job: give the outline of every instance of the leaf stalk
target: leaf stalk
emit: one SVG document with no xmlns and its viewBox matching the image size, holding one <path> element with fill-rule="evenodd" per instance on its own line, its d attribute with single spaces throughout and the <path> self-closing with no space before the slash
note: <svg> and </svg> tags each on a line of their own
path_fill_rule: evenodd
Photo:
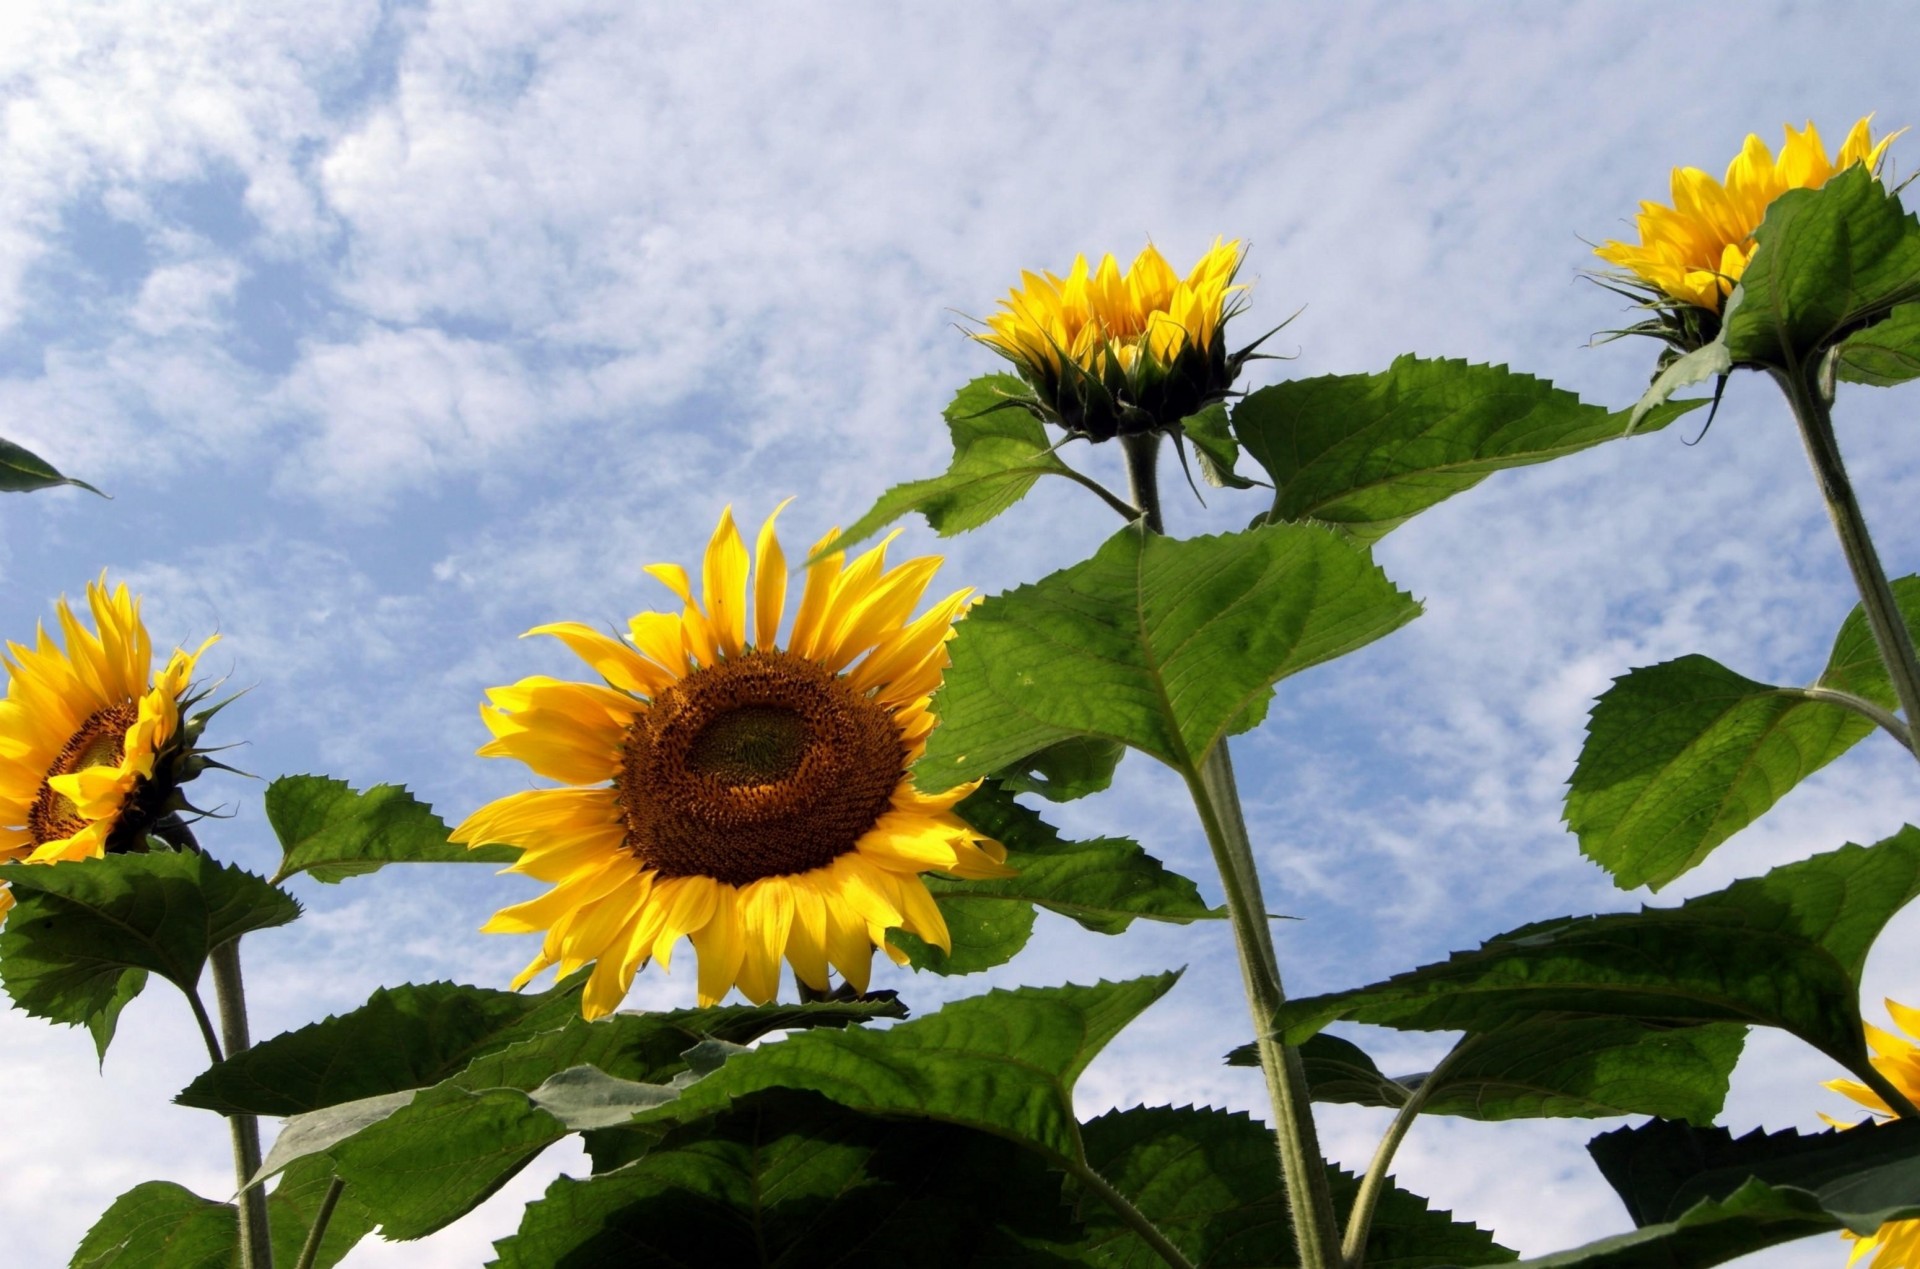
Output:
<svg viewBox="0 0 1920 1269">
<path fill-rule="evenodd" d="M 1399 1110 L 1377 1148 L 1359 1187 L 1349 1216 L 1342 1248 L 1344 1269 L 1361 1269 L 1373 1217 L 1379 1202 L 1388 1188 L 1388 1170 L 1400 1145 L 1446 1073 L 1476 1042 L 1478 1036 L 1470 1035 L 1463 1038 L 1419 1084 Z"/>
</svg>

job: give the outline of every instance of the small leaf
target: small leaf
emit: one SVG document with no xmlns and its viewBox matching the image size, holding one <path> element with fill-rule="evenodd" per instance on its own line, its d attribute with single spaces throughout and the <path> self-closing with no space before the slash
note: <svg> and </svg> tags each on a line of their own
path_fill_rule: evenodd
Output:
<svg viewBox="0 0 1920 1269">
<path fill-rule="evenodd" d="M 14 443 L 0 439 L 0 492 L 25 492 L 68 485 L 78 487 L 97 494 L 102 492 L 86 482 L 63 476 L 44 460 Z"/>
<path fill-rule="evenodd" d="M 858 1112 L 960 1124 L 1003 1135 L 1055 1159 L 1078 1158 L 1080 1132 L 1072 1110 L 1072 1087 L 1088 1062 L 1130 1021 L 1171 987 L 1177 975 L 1165 974 L 1118 983 L 995 991 L 948 1004 L 932 1015 L 879 1031 L 812 1031 L 763 1045 L 730 1059 L 721 1069 L 688 1088 L 676 1102 L 639 1118 L 640 1125 L 686 1122 L 721 1110 L 739 1098 L 770 1088 L 808 1089 Z"/>
<path fill-rule="evenodd" d="M 1855 329 L 1886 317 L 1898 306 L 1920 300 L 1920 225 L 1864 164 L 1857 164 L 1815 189 L 1788 190 L 1773 201 L 1754 235 L 1758 246 L 1737 287 L 1738 306 L 1729 301 L 1722 334 L 1733 363 L 1795 369 L 1813 364 L 1825 346 Z"/>
<path fill-rule="evenodd" d="M 1859 713 L 1795 689 L 1754 682 L 1702 656 L 1689 656 L 1621 676 L 1598 700 L 1566 799 L 1565 816 L 1584 853 L 1608 870 L 1622 889 L 1647 884 L 1658 889 L 1703 860 L 1712 850 L 1775 804 L 1792 787 L 1863 739 L 1874 725 Z M 1894 691 L 1861 606 L 1856 606 L 1843 624 L 1817 687 L 1844 692 L 1887 709 L 1896 706 Z M 1920 637 L 1920 577 L 1903 577 L 1891 584 L 1911 637 Z"/>
<path fill-rule="evenodd" d="M 287 923 L 300 914 L 296 901 L 261 878 L 198 853 L 156 849 L 146 853 L 112 855 L 50 866 L 15 863 L 0 868 L 17 901 L 0 932 L 0 981 L 18 1006 L 36 1017 L 91 1027 L 102 1056 L 111 1037 L 114 1017 L 139 988 L 141 980 L 127 971 L 151 971 L 191 993 L 211 950 L 247 932 Z"/>
<path fill-rule="evenodd" d="M 1731 1022 L 1782 1027 L 1856 1072 L 1868 1064 L 1858 1008 L 1858 978 L 1867 950 L 1886 922 L 1920 890 L 1920 830 L 1909 827 L 1869 849 L 1852 845 L 1779 868 L 1672 908 L 1540 922 L 1511 931 L 1467 952 L 1362 989 L 1286 1002 L 1275 1017 L 1288 1043 L 1298 1043 L 1335 1020 L 1347 1020 L 1418 1030 L 1490 1031 L 1547 1013 L 1576 1013 L 1670 1025 Z"/>
<path fill-rule="evenodd" d="M 1118 934 L 1139 918 L 1183 923 L 1224 916 L 1224 910 L 1207 907 L 1194 882 L 1169 870 L 1130 839 L 1064 840 L 1033 811 L 1019 804 L 1005 788 L 989 782 L 957 806 L 958 813 L 977 829 L 1004 844 L 1015 875 L 1005 878 L 961 881 L 930 874 L 924 880 L 947 918 L 955 949 L 950 957 L 916 939 L 889 936 L 909 952 L 915 966 L 943 973 L 967 973 L 1001 964 L 1023 947 L 1032 928 L 1032 905 L 1067 916 L 1096 933 Z"/>
<path fill-rule="evenodd" d="M 1243 489 L 1254 487 L 1254 482 L 1234 473 L 1240 446 L 1232 433 L 1225 406 L 1217 403 L 1181 421 L 1181 432 L 1193 446 L 1202 480 L 1211 487 Z"/>
<path fill-rule="evenodd" d="M 283 848 L 283 861 L 273 880 L 277 882 L 304 871 L 323 883 L 336 883 L 347 877 L 371 873 L 390 863 L 464 862 L 513 863 L 520 855 L 515 847 L 493 844 L 470 848 L 448 842 L 448 827 L 427 805 L 416 800 L 404 787 L 382 784 L 360 792 L 342 781 L 318 775 L 296 775 L 278 778 L 266 789 L 266 814 Z"/>
<path fill-rule="evenodd" d="M 1297 1263 L 1288 1207 L 1279 1177 L 1271 1130 L 1243 1115 L 1208 1109 L 1141 1108 L 1105 1114 L 1083 1125 L 1088 1163 L 1123 1194 L 1197 1265 L 1212 1269 L 1241 1269 Z M 1474 1226 L 1453 1222 L 1448 1213 L 1429 1210 L 1424 1199 L 1392 1187 L 1383 1196 L 1370 1232 L 1364 1263 L 1377 1269 L 1414 1269 L 1506 1263 L 1516 1256 Z M 1076 1209 L 1087 1228 L 1091 1262 L 1114 1269 L 1159 1269 L 1165 1262 L 1097 1198 L 1086 1196 Z M 1349 1173 L 1328 1169 L 1340 1223 L 1350 1209 L 1358 1183 Z"/>
<path fill-rule="evenodd" d="M 1066 473 L 1070 470 L 1056 455 L 1042 423 L 1016 400 L 1032 398 L 1031 390 L 1016 375 L 998 374 L 979 377 L 964 386 L 944 412 L 955 452 L 946 474 L 892 487 L 831 546 L 835 550 L 851 547 L 909 512 L 920 512 L 939 535 L 948 537 L 980 527 L 1018 502 L 1041 475 Z"/>
<path fill-rule="evenodd" d="M 1276 522 L 1320 521 L 1340 528 L 1362 542 L 1374 542 L 1417 513 L 1471 487 L 1498 470 L 1541 462 L 1623 436 L 1631 430 L 1626 412 L 1610 413 L 1544 381 L 1500 367 L 1405 355 L 1379 374 L 1323 376 L 1280 383 L 1250 393 L 1233 411 L 1233 430 L 1246 450 L 1271 476 L 1276 492 L 1270 519 Z M 1689 402 L 1662 408 L 1642 430 L 1656 430 L 1698 404 Z"/>
<path fill-rule="evenodd" d="M 1705 398 L 1671 403 L 1673 393 L 1707 380 L 1724 378 L 1733 370 L 1733 360 L 1724 341 L 1723 335 L 1676 358 L 1663 368 L 1628 414 L 1627 431 L 1656 430 L 1661 424 L 1656 422 L 1653 428 L 1641 428 L 1642 422 L 1649 418 L 1658 418 L 1657 411 L 1674 407 L 1695 408 L 1706 403 Z M 1729 315 L 1739 302 L 1737 296 L 1729 300 L 1726 311 Z"/>
<path fill-rule="evenodd" d="M 1840 380 L 1874 386 L 1891 386 L 1920 377 L 1920 303 L 1907 303 L 1894 308 L 1887 318 L 1852 334 L 1839 345 L 1836 355 L 1836 374 Z"/>
<path fill-rule="evenodd" d="M 150 1180 L 120 1195 L 85 1235 L 70 1264 L 71 1269 L 231 1269 L 238 1265 L 238 1215 L 233 1205 L 205 1199 L 174 1183 Z"/>
<path fill-rule="evenodd" d="M 951 643 L 953 662 L 933 706 L 942 720 L 914 772 L 921 787 L 937 791 L 994 772 L 1069 738 L 1090 737 L 1125 743 L 1192 775 L 1228 727 L 1268 695 L 1275 681 L 1373 641 L 1417 616 L 1418 605 L 1386 579 L 1364 551 L 1321 527 L 1275 525 L 1230 535 L 1173 540 L 1131 525 L 1108 540 L 1093 558 L 975 606 Z"/>
<path fill-rule="evenodd" d="M 993 774 L 1004 787 L 1014 793 L 1033 793 L 1055 802 L 1069 801 L 1110 788 L 1116 767 L 1125 753 L 1125 746 L 1117 741 L 1090 737 L 1074 737 L 1057 743 L 1019 760 Z"/>
<path fill-rule="evenodd" d="M 1075 1236 L 1062 1206 L 1060 1181 L 1034 1156 L 990 1134 L 938 1123 L 886 1121 L 862 1116 L 810 1094 L 771 1089 L 742 1100 L 733 1109 L 670 1131 L 629 1166 L 581 1180 L 563 1176 L 525 1210 L 518 1232 L 496 1244 L 496 1269 L 547 1269 L 555 1265 L 640 1264 L 844 1269 L 885 1264 L 943 1269 L 1080 1264 L 1051 1250 Z"/>
</svg>

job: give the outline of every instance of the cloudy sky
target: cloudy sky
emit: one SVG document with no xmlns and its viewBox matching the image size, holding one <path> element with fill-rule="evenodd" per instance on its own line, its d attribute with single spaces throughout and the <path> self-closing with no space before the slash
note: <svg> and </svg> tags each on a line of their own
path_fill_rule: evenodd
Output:
<svg viewBox="0 0 1920 1269">
<path fill-rule="evenodd" d="M 0 634 L 17 639 L 104 567 L 142 591 L 158 643 L 223 636 L 206 664 L 249 692 L 217 722 L 248 771 L 406 783 L 453 820 L 526 776 L 473 757 L 485 687 L 571 666 L 565 652 L 515 639 L 543 620 L 611 623 L 668 598 L 640 567 L 695 556 L 724 503 L 750 521 L 797 494 L 782 523 L 801 542 L 854 517 L 886 486 L 945 466 L 940 408 L 958 385 L 999 365 L 956 331 L 956 315 L 986 313 L 1019 271 L 1156 241 L 1181 268 L 1220 234 L 1251 242 L 1249 334 L 1300 310 L 1256 380 L 1379 369 L 1400 351 L 1509 363 L 1616 406 L 1634 399 L 1654 349 L 1588 341 L 1626 316 L 1579 272 L 1679 162 L 1720 169 L 1747 133 L 1813 118 L 1833 140 L 1867 111 L 1889 128 L 1920 121 L 1908 48 L 1873 7 L 1769 5 L 728 6 L 703 13 L 617 4 L 14 4 L 0 20 L 0 433 L 103 488 L 0 498 Z M 1236 752 L 1265 866 L 1291 992 L 1358 985 L 1534 918 L 1636 905 L 1580 857 L 1558 814 L 1591 698 L 1626 669 L 1697 651 L 1764 681 L 1811 680 L 1852 593 L 1784 408 L 1762 383 L 1743 380 L 1700 445 L 1692 424 L 1488 482 L 1388 538 L 1377 555 L 1427 614 L 1366 652 L 1288 683 L 1265 730 Z M 221 1124 L 166 1102 L 195 1072 L 198 1044 L 178 995 L 159 985 L 131 1008 L 101 1073 L 85 1034 L 0 1014 L 0 1057 L 12 1076 L 0 1206 L 15 1264 L 56 1265 L 118 1192 L 160 1176 L 221 1196 L 231 1187 Z M 331 888 L 296 881 L 308 918 L 246 942 L 257 1035 L 353 1007 L 378 985 L 441 978 L 503 985 L 531 948 L 474 929 L 526 889 L 478 869 L 398 870 Z M 1218 1064 L 1246 1027 L 1226 928 L 1158 928 L 1104 940 L 1045 916 L 1035 946 L 1005 970 L 973 980 L 890 979 L 920 1011 L 991 984 L 1128 976 L 1185 964 L 1186 978 L 1087 1074 L 1081 1109 L 1192 1101 L 1256 1108 L 1259 1077 Z M 1402 1180 L 1532 1254 L 1621 1229 L 1627 1218 L 1584 1158 L 1590 1123 L 1477 1125 L 1429 1120 L 1402 1150 Z M 1904 755 L 1875 738 L 1810 782 L 1659 901 L 1920 819 L 1920 784 Z M 1085 556 L 1115 525 L 1064 481 L 975 536 L 938 544 L 916 520 L 902 545 L 947 552 L 949 584 L 1001 590 Z M 1890 570 L 1920 570 L 1912 395 L 1843 390 L 1841 437 Z M 1120 788 L 1062 813 L 1075 830 L 1129 833 L 1216 892 L 1176 780 L 1130 759 Z M 1726 1122 L 1816 1127 L 1825 1061 L 1774 1037 L 1755 1038 Z M 420 1245 L 366 1244 L 350 1265 L 473 1266 L 573 1154 L 555 1150 L 482 1211 Z M 208 780 L 201 793 L 233 814 L 203 833 L 215 853 L 268 871 L 275 856 L 255 780 Z M 1920 998 L 1920 917 L 1894 924 L 1869 968 L 1869 994 Z M 1239 526 L 1256 507 L 1218 494 L 1203 508 L 1175 485 L 1168 519 L 1178 533 Z M 1325 1115 L 1328 1149 L 1362 1166 L 1384 1121 L 1360 1111 Z M 1443 1037 L 1369 1034 L 1388 1069 L 1423 1069 Z M 633 1005 L 690 1004 L 687 974 L 643 977 Z M 1076 460 L 1117 479 L 1117 454 L 1081 450 Z M 1812 1264 L 1803 1245 L 1749 1263 Z M 1893 148 L 1896 170 L 1920 164 L 1913 137 Z"/>
</svg>

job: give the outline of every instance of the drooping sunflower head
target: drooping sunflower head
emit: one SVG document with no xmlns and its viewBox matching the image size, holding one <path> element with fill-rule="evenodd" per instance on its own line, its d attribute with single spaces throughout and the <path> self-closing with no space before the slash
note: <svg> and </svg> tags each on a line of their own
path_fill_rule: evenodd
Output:
<svg viewBox="0 0 1920 1269">
<path fill-rule="evenodd" d="M 1694 167 L 1674 168 L 1671 177 L 1672 206 L 1643 201 L 1637 218 L 1638 244 L 1609 240 L 1594 249 L 1596 255 L 1625 271 L 1617 279 L 1645 295 L 1651 305 L 1668 310 L 1669 324 L 1690 326 L 1695 344 L 1712 339 L 1724 300 L 1741 278 L 1757 247 L 1753 236 L 1771 203 L 1787 190 L 1820 188 L 1835 174 L 1861 162 L 1877 172 L 1895 133 L 1874 141 L 1868 115 L 1854 124 L 1833 160 L 1811 121 L 1799 132 L 1786 125 L 1784 145 L 1777 159 L 1759 136 L 1750 134 L 1721 181 Z"/>
<path fill-rule="evenodd" d="M 948 661 L 944 645 L 970 594 L 960 591 L 912 617 L 940 559 L 926 556 L 887 568 L 884 543 L 849 563 L 835 552 L 810 565 L 784 648 L 778 643 L 788 582 L 785 558 L 769 516 L 751 556 L 729 512 L 723 513 L 705 554 L 699 600 L 686 570 L 666 563 L 647 569 L 679 599 L 679 612 L 640 612 L 622 640 L 570 621 L 529 631 L 558 638 L 594 669 L 598 683 L 536 677 L 490 691 L 481 715 L 495 738 L 479 754 L 514 758 L 565 787 L 524 790 L 481 807 L 454 831 L 453 841 L 517 845 L 523 853 L 512 869 L 553 885 L 545 895 L 500 911 L 484 928 L 497 932 L 544 932 L 542 948 L 515 986 L 556 964 L 563 975 L 593 961 L 582 1010 L 591 1019 L 616 1008 L 647 960 L 667 966 L 676 941 L 688 935 L 697 954 L 699 1002 L 715 1004 L 734 987 L 758 1004 L 774 998 L 785 962 L 800 982 L 824 992 L 830 969 L 864 992 L 875 947 L 905 959 L 886 939 L 894 928 L 949 949 L 948 929 L 920 874 L 933 870 L 968 879 L 1006 875 L 1004 848 L 974 831 L 952 810 L 972 785 L 933 796 L 917 791 L 908 773 L 936 722 L 928 704 Z"/>
<path fill-rule="evenodd" d="M 94 628 L 89 630 L 63 597 L 56 608 L 64 647 L 42 626 L 32 647 L 9 642 L 3 662 L 8 673 L 7 694 L 0 702 L 0 859 L 46 863 L 97 857 L 111 851 L 144 849 L 147 834 L 166 816 L 185 807 L 179 788 L 209 764 L 194 750 L 207 716 L 186 716 L 197 699 L 190 682 L 197 660 L 217 635 L 191 654 L 177 648 L 163 669 L 153 673 L 151 640 L 139 614 L 139 602 L 122 583 L 109 592 L 104 577 L 86 588 Z M 11 896 L 0 889 L 0 912 L 11 906 Z"/>
<path fill-rule="evenodd" d="M 1920 1011 L 1889 999 L 1884 1002 L 1900 1035 L 1866 1024 L 1866 1040 L 1873 1051 L 1872 1064 L 1903 1096 L 1920 1103 L 1920 1043 Z M 1872 1254 L 1872 1269 L 1920 1269 L 1920 1219 L 1885 1223 L 1874 1234 L 1863 1237 L 1843 1231 L 1843 1237 L 1854 1244 L 1847 1264 L 1851 1265 Z M 1828 1080 L 1824 1086 L 1845 1095 L 1870 1110 L 1875 1120 L 1892 1118 L 1894 1113 L 1882 1097 L 1864 1084 L 1848 1079 Z M 1822 1114 L 1821 1119 L 1840 1128 L 1855 1127 Z"/>
<path fill-rule="evenodd" d="M 1093 439 L 1174 429 L 1183 419 L 1224 398 L 1254 346 L 1228 354 L 1225 326 L 1240 310 L 1244 287 L 1233 282 L 1244 254 L 1240 242 L 1218 240 L 1183 279 L 1150 243 L 1123 273 L 1110 253 L 1093 268 L 1079 255 L 1066 275 L 1027 273 L 974 337 L 1008 359 L 1036 393 L 1030 407 L 1048 420 Z"/>
</svg>

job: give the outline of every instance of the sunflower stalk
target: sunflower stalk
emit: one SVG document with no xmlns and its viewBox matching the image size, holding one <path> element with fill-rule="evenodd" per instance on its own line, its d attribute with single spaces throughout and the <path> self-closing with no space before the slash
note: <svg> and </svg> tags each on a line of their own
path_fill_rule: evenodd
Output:
<svg viewBox="0 0 1920 1269">
<path fill-rule="evenodd" d="M 1302 1059 L 1297 1048 L 1282 1044 L 1273 1033 L 1273 1020 L 1285 996 L 1252 849 L 1235 783 L 1227 739 L 1223 738 L 1207 753 L 1198 770 L 1187 774 L 1187 783 L 1222 881 L 1256 1038 L 1256 1045 L 1274 1114 L 1277 1147 L 1301 1269 L 1336 1269 L 1340 1264 L 1340 1237 L 1323 1155 L 1320 1151 Z M 1158 433 L 1121 437 L 1133 497 L 1146 529 L 1156 533 L 1164 532 L 1157 482 Z"/>
<path fill-rule="evenodd" d="M 1868 624 L 1890 678 L 1911 739 L 1911 729 L 1920 723 L 1920 658 L 1909 635 L 1844 466 L 1833 425 L 1830 400 L 1806 368 L 1794 367 L 1773 373 L 1788 400 L 1865 611 Z M 1920 761 L 1920 751 L 1909 742 L 1908 748 Z"/>
<path fill-rule="evenodd" d="M 261 1166 L 262 1154 L 257 1118 L 249 1114 L 228 1115 L 233 1147 L 236 1177 L 240 1188 L 239 1205 L 241 1269 L 272 1269 L 273 1260 L 265 1188 L 252 1183 Z M 230 1059 L 251 1047 L 237 938 L 214 948 L 210 957 L 224 1051 Z"/>
</svg>

